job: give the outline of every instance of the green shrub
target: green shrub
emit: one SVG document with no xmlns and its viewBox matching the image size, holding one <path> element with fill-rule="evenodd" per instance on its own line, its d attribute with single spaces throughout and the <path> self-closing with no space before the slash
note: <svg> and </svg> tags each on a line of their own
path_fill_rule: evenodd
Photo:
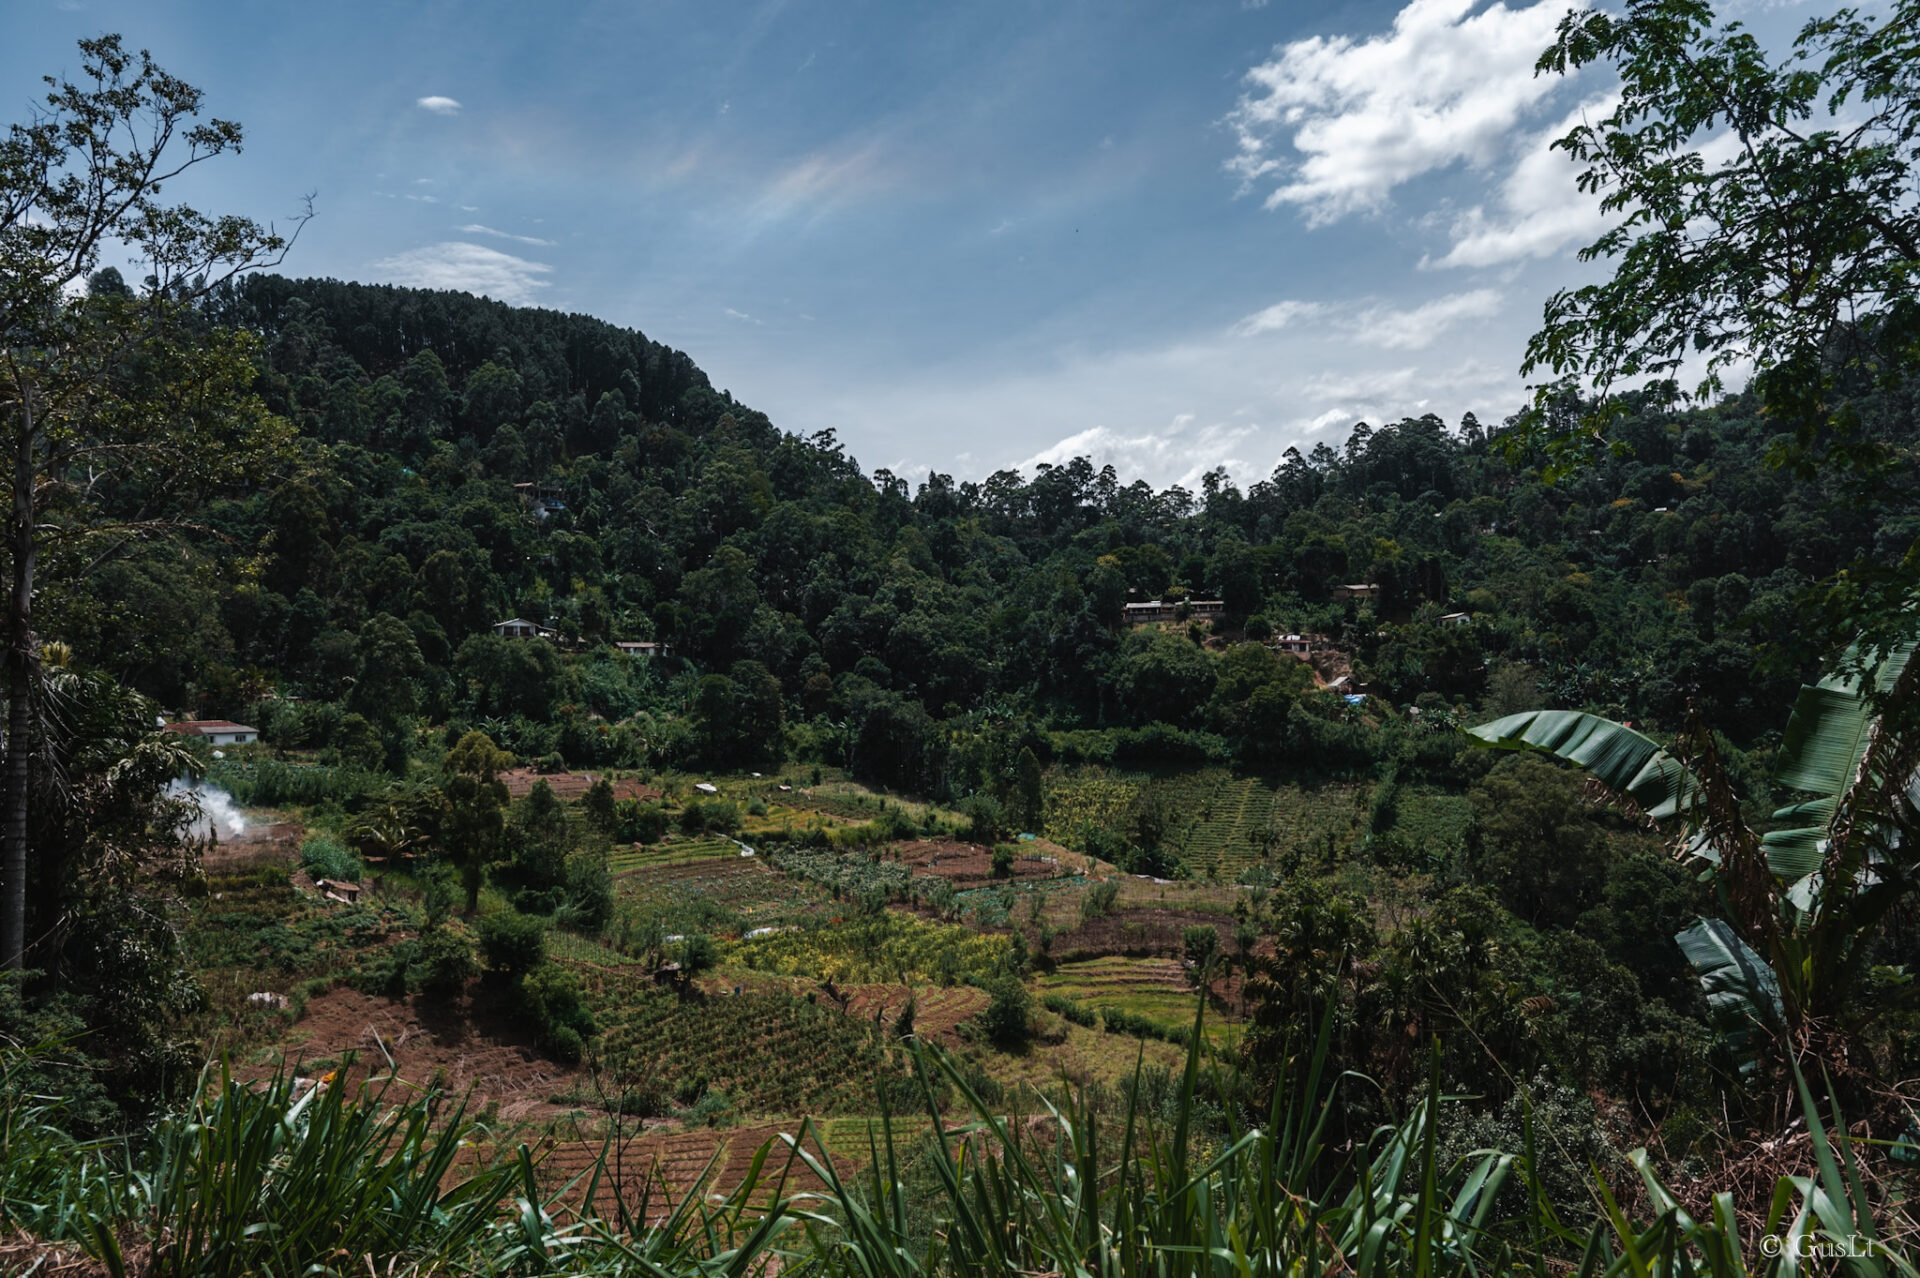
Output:
<svg viewBox="0 0 1920 1278">
<path fill-rule="evenodd" d="M 515 977 L 523 976 L 546 960 L 546 925 L 539 919 L 510 909 L 481 917 L 476 928 L 482 954 L 489 969 Z"/>
<path fill-rule="evenodd" d="M 304 841 L 301 848 L 302 867 L 314 878 L 358 883 L 362 873 L 362 865 L 358 857 L 342 843 L 328 835 L 320 834 L 311 836 Z"/>
<path fill-rule="evenodd" d="M 1042 1006 L 1074 1024 L 1089 1028 L 1095 1027 L 1098 1023 L 1098 1017 L 1094 1012 L 1064 995 L 1048 994 L 1042 998 Z"/>
<path fill-rule="evenodd" d="M 559 1063 L 566 1065 L 577 1065 L 584 1057 L 584 1039 L 571 1025 L 559 1025 L 551 1030 L 546 1040 L 546 1047 L 550 1055 Z"/>
<path fill-rule="evenodd" d="M 993 846 L 991 853 L 992 874 L 996 877 L 1006 877 L 1011 874 L 1018 851 L 1012 844 L 1001 843 Z"/>
<path fill-rule="evenodd" d="M 967 819 L 968 825 L 965 831 L 965 839 L 977 843 L 989 843 L 998 839 L 1005 830 L 1006 822 L 1003 805 L 989 794 L 975 794 L 963 799 L 958 806 L 958 811 Z"/>
<path fill-rule="evenodd" d="M 738 808 L 729 800 L 713 798 L 690 801 L 682 811 L 679 822 L 684 833 L 697 835 L 704 832 L 731 833 L 740 829 L 740 814 Z"/>
<path fill-rule="evenodd" d="M 459 990 L 478 970 L 473 943 L 466 931 L 455 924 L 446 923 L 423 928 L 419 939 L 417 955 L 407 971 L 408 988 L 443 994 Z"/>
<path fill-rule="evenodd" d="M 669 828 L 670 818 L 664 807 L 656 803 L 644 803 L 638 800 L 621 800 L 616 806 L 616 827 L 614 836 L 618 841 L 651 845 L 660 842 Z"/>
<path fill-rule="evenodd" d="M 579 984 L 571 970 L 547 961 L 527 974 L 519 984 L 520 1009 L 535 1029 L 542 1047 L 558 1059 L 565 1059 L 562 1054 L 570 1050 L 576 1053 L 568 1063 L 577 1062 L 585 1040 L 597 1033 L 597 1027 L 583 1000 Z"/>
<path fill-rule="evenodd" d="M 1030 1022 L 1031 998 L 1024 984 L 1011 975 L 992 978 L 981 985 L 990 995 L 989 1006 L 975 1017 L 982 1032 L 995 1044 L 1007 1049 L 1018 1049 L 1027 1046 L 1031 1036 Z"/>
<path fill-rule="evenodd" d="M 1103 917 L 1112 911 L 1116 903 L 1120 885 L 1118 881 L 1109 879 L 1096 882 L 1090 885 L 1080 904 L 1080 916 L 1083 921 L 1089 921 Z"/>
</svg>

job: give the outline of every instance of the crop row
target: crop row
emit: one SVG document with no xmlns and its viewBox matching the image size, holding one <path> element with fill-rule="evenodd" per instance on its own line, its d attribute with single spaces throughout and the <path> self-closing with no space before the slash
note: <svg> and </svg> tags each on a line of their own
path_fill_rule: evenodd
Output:
<svg viewBox="0 0 1920 1278">
<path fill-rule="evenodd" d="M 984 976 L 1003 965 L 1011 947 L 1006 936 L 978 933 L 964 927 L 931 922 L 899 913 L 886 912 L 844 921 L 837 925 L 811 927 L 733 944 L 725 955 L 730 963 L 753 970 L 854 984 L 900 981 L 958 984 L 968 976 Z"/>
<path fill-rule="evenodd" d="M 739 857 L 741 849 L 730 841 L 716 837 L 704 836 L 688 839 L 682 839 L 656 845 L 628 845 L 617 849 L 609 858 L 609 870 L 617 875 L 655 866 L 676 865 L 727 857 Z"/>
<path fill-rule="evenodd" d="M 601 978 L 591 998 L 602 1032 L 597 1049 L 621 1086 L 662 1086 L 682 1103 L 691 1103 L 710 1091 L 723 1093 L 736 1111 L 754 1113 L 860 1112 L 872 1108 L 875 1085 L 905 1077 L 896 1052 L 872 1024 L 808 1000 L 778 993 L 683 997 L 627 981 Z"/>
<path fill-rule="evenodd" d="M 1140 785 L 1096 766 L 1072 770 L 1057 778 L 1046 795 L 1042 829 L 1046 837 L 1067 846 L 1079 846 L 1087 828 L 1126 831 L 1131 809 L 1140 792 Z"/>
</svg>

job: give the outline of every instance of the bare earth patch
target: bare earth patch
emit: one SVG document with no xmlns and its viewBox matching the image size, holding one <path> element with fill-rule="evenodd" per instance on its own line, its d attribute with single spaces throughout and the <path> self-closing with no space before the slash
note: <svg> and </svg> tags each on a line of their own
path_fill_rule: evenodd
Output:
<svg viewBox="0 0 1920 1278">
<path fill-rule="evenodd" d="M 280 1043 L 277 1055 L 287 1061 L 340 1061 L 349 1051 L 356 1055 L 354 1074 L 377 1082 L 390 1076 L 400 1084 L 421 1088 L 436 1085 L 455 1097 L 472 1091 L 470 1107 L 475 1111 L 496 1102 L 501 1120 L 547 1120 L 568 1111 L 546 1099 L 575 1085 L 582 1071 L 557 1064 L 537 1051 L 531 1034 L 515 1023 L 498 1003 L 498 995 L 476 982 L 463 995 L 386 999 L 342 987 L 310 1001 L 302 1017 Z M 267 1076 L 280 1062 L 276 1060 L 254 1067 L 252 1076 Z"/>
</svg>

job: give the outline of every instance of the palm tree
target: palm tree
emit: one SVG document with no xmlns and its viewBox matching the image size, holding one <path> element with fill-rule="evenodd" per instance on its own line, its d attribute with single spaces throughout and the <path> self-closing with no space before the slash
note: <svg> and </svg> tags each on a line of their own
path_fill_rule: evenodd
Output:
<svg viewBox="0 0 1920 1278">
<path fill-rule="evenodd" d="M 1750 1041 L 1759 1030 L 1837 1057 L 1875 1009 L 1855 996 L 1881 921 L 1920 886 L 1920 663 L 1911 663 L 1912 641 L 1883 654 L 1852 651 L 1835 673 L 1800 691 L 1775 759 L 1772 781 L 1799 799 L 1773 812 L 1770 830 L 1757 831 L 1744 820 L 1734 785 L 1705 726 L 1691 721 L 1670 749 L 1625 725 L 1579 711 L 1536 711 L 1510 715 L 1469 731 L 1493 747 L 1542 750 L 1584 769 L 1621 803 L 1671 833 L 1676 855 L 1707 870 L 1725 917 L 1701 920 L 1675 938 L 1698 974 L 1716 1020 L 1731 1034 Z"/>
</svg>

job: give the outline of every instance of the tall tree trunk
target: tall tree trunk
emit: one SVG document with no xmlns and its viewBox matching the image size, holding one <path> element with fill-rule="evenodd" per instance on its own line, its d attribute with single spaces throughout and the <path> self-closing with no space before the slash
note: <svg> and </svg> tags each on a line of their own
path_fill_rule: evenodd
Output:
<svg viewBox="0 0 1920 1278">
<path fill-rule="evenodd" d="M 32 603 L 35 570 L 34 487 L 38 431 L 30 392 L 22 397 L 23 426 L 13 457 L 13 502 L 7 537 L 12 561 L 11 593 L 7 603 L 6 681 L 8 706 L 4 785 L 0 792 L 0 878 L 4 883 L 4 905 L 0 912 L 0 970 L 15 971 L 24 968 L 26 945 L 26 892 L 33 652 Z"/>
</svg>

